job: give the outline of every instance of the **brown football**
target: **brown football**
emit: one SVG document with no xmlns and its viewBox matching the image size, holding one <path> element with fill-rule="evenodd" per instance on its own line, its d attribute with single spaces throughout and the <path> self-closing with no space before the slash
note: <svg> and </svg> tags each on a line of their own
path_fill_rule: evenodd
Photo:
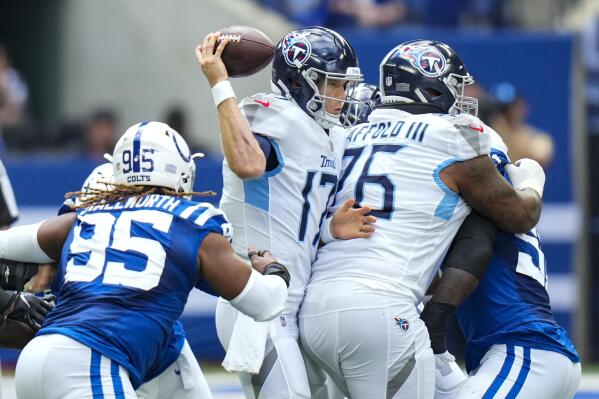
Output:
<svg viewBox="0 0 599 399">
<path fill-rule="evenodd" d="M 230 77 L 242 77 L 251 75 L 259 71 L 268 65 L 272 60 L 274 56 L 274 47 L 272 42 L 268 36 L 259 30 L 253 27 L 236 25 L 219 30 L 222 33 L 221 38 L 228 38 L 232 40 L 225 48 L 222 55 L 222 59 L 226 67 Z"/>
</svg>

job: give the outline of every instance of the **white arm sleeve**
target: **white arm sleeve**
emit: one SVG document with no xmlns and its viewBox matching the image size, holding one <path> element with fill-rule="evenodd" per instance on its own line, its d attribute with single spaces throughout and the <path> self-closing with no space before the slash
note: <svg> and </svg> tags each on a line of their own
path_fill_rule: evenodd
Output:
<svg viewBox="0 0 599 399">
<path fill-rule="evenodd" d="M 0 259 L 5 259 L 22 262 L 39 263 L 50 263 L 55 261 L 48 257 L 39 245 L 37 238 L 37 233 L 40 226 L 43 222 L 37 224 L 17 226 L 4 231 L 0 231 Z"/>
<path fill-rule="evenodd" d="M 230 301 L 231 305 L 241 312 L 251 317 L 257 321 L 265 321 L 273 319 L 283 311 L 288 294 L 286 285 L 283 279 L 275 275 L 262 275 L 252 268 L 252 272 L 242 292 L 236 297 Z"/>
</svg>

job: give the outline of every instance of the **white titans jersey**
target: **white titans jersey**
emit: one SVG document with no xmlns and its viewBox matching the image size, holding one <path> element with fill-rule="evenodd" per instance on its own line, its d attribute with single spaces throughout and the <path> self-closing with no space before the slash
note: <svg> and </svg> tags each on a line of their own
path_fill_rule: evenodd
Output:
<svg viewBox="0 0 599 399">
<path fill-rule="evenodd" d="M 489 128 L 478 119 L 469 115 L 454 116 L 430 114 L 414 115 L 395 109 L 377 109 L 371 115 L 368 123 L 356 126 L 347 132 L 343 166 L 335 206 L 350 198 L 355 198 L 358 204 L 372 206 L 372 215 L 377 217 L 374 234 L 368 239 L 336 240 L 321 248 L 313 265 L 311 283 L 343 279 L 361 282 L 367 289 L 374 289 L 386 295 L 395 296 L 417 302 L 422 298 L 461 224 L 471 210 L 459 195 L 447 187 L 440 178 L 441 171 L 450 164 L 489 154 Z"/>
<path fill-rule="evenodd" d="M 220 206 L 227 214 L 236 234 L 232 244 L 239 255 L 246 256 L 248 246 L 270 250 L 289 270 L 291 277 L 286 312 L 296 313 L 302 300 L 319 239 L 320 228 L 328 207 L 332 204 L 340 171 L 344 146 L 345 130 L 340 128 L 332 128 L 329 135 L 295 103 L 283 97 L 273 94 L 259 94 L 242 100 L 240 107 L 247 119 L 253 132 L 268 137 L 271 141 L 277 153 L 279 165 L 275 170 L 265 173 L 261 178 L 241 180 L 231 171 L 225 159 L 223 168 L 224 188 Z"/>
</svg>

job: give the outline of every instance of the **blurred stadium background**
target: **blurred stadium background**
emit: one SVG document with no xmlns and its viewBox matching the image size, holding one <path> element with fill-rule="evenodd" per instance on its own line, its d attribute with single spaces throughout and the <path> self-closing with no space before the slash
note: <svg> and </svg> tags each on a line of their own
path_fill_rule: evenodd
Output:
<svg viewBox="0 0 599 399">
<path fill-rule="evenodd" d="M 168 2 L 157 0 L 55 0 L 50 2 L 0 0 L 0 156 L 6 164 L 21 212 L 20 224 L 54 215 L 67 191 L 77 189 L 126 127 L 141 120 L 162 120 L 172 125 L 208 156 L 199 162 L 197 189 L 222 190 L 221 159 L 216 116 L 208 86 L 195 60 L 194 49 L 206 33 L 235 24 L 256 26 L 276 41 L 295 26 L 319 24 L 339 30 L 356 48 L 366 81 L 377 84 L 378 64 L 387 51 L 404 40 L 429 37 L 449 44 L 458 51 L 479 83 L 474 93 L 481 98 L 481 117 L 504 136 L 515 159 L 524 155 L 538 159 L 544 166 L 548 177 L 540 228 L 549 270 L 549 292 L 557 319 L 571 334 L 582 356 L 584 377 L 579 398 L 599 397 L 599 339 L 595 338 L 599 320 L 599 270 L 592 267 L 599 262 L 599 193 L 593 160 L 599 157 L 599 0 L 181 0 Z M 223 353 L 215 335 L 213 313 L 215 299 L 195 291 L 191 297 L 183 318 L 189 342 L 198 358 L 209 367 L 209 378 L 219 398 L 241 397 L 235 380 L 217 370 Z M 238 97 L 269 89 L 269 69 L 254 76 L 233 81 Z M 9 375 L 19 352 L 0 350 L 5 375 Z M 12 397 L 10 377 L 3 385 L 3 398 Z"/>
</svg>

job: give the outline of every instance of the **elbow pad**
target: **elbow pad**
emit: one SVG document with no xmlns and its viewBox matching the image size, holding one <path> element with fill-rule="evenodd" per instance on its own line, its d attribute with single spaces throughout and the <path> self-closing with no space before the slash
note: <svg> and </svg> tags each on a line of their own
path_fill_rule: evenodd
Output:
<svg viewBox="0 0 599 399">
<path fill-rule="evenodd" d="M 5 231 L 0 231 L 0 258 L 21 262 L 40 263 L 51 263 L 55 261 L 48 257 L 39 245 L 37 238 L 37 233 L 42 223 L 30 225 L 17 226 Z"/>
<path fill-rule="evenodd" d="M 241 293 L 236 297 L 230 301 L 231 305 L 241 312 L 251 317 L 257 321 L 265 321 L 273 319 L 281 313 L 284 309 L 288 294 L 286 284 L 283 278 L 276 275 L 262 275 L 253 269 L 250 277 Z"/>
</svg>

